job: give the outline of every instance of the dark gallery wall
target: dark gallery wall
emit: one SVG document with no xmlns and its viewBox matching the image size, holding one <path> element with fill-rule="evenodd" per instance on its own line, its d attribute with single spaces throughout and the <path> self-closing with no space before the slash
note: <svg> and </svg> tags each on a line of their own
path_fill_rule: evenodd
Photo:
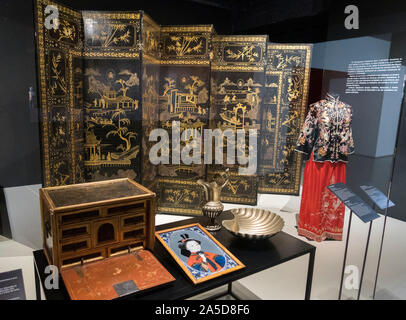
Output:
<svg viewBox="0 0 406 320">
<path fill-rule="evenodd" d="M 68 6 L 76 10 L 114 11 L 131 11 L 142 10 L 148 14 L 154 20 L 159 24 L 164 25 L 179 25 L 202 24 L 214 24 L 217 33 L 222 34 L 231 34 L 233 30 L 230 11 L 228 5 L 228 1 L 201 1 L 155 0 L 136 0 L 132 1 L 124 0 L 92 0 L 88 1 L 78 0 L 57 0 L 58 3 Z"/>
<path fill-rule="evenodd" d="M 392 175 L 391 180 L 392 180 L 390 194 L 391 200 L 395 203 L 395 207 L 390 208 L 388 211 L 388 215 L 401 220 L 406 221 L 406 199 L 405 195 L 406 171 L 406 87 L 403 87 L 404 91 L 401 116 L 398 124 L 398 128 L 393 128 L 393 130 L 398 130 L 397 144 L 396 151 L 396 156 L 394 160 L 391 175 Z M 406 65 L 406 49 L 405 45 L 406 41 L 406 32 L 400 32 L 393 35 L 392 39 L 391 54 L 392 57 L 399 57 L 403 59 L 403 65 Z"/>
<path fill-rule="evenodd" d="M 30 109 L 29 96 L 29 90 L 36 91 L 35 46 L 34 47 L 33 10 L 31 1 L 18 0 L 8 1 L 0 1 L 0 96 L 0 186 L 4 187 L 39 183 L 41 179 L 38 121 L 35 112 L 36 99 L 32 98 L 33 104 Z"/>
</svg>

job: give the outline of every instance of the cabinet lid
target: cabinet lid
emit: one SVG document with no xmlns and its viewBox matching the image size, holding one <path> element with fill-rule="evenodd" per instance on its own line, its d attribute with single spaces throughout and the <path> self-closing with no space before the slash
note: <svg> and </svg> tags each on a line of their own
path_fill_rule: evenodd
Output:
<svg viewBox="0 0 406 320">
<path fill-rule="evenodd" d="M 132 253 L 85 264 L 66 269 L 61 272 L 67 290 L 72 300 L 109 300 L 144 291 L 154 288 L 158 288 L 164 285 L 175 281 L 175 279 L 149 250 L 140 250 Z"/>
<path fill-rule="evenodd" d="M 139 200 L 155 196 L 155 194 L 146 188 L 130 179 L 126 178 L 127 179 L 120 179 L 71 185 L 56 187 L 43 188 L 41 190 L 47 200 L 54 211 L 62 211 L 65 209 L 76 209 L 94 206 L 97 205 L 104 205 L 113 204 L 118 202 L 122 203 L 126 201 Z"/>
</svg>

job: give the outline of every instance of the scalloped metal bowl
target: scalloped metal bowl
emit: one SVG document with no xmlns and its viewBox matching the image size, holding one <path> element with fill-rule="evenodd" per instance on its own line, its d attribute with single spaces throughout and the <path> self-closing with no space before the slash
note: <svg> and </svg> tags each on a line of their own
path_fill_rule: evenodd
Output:
<svg viewBox="0 0 406 320">
<path fill-rule="evenodd" d="M 232 209 L 231 211 L 235 218 L 231 220 L 224 220 L 222 223 L 226 230 L 239 237 L 255 240 L 270 238 L 280 232 L 284 226 L 284 220 L 278 215 L 272 212 L 263 209 L 247 208 L 241 208 L 237 209 Z"/>
</svg>

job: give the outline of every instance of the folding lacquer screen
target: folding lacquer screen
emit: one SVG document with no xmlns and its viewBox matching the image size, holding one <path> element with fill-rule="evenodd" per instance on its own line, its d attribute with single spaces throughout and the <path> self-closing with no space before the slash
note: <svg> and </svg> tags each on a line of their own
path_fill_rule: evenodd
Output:
<svg viewBox="0 0 406 320">
<path fill-rule="evenodd" d="M 175 26 L 160 26 L 143 12 L 79 12 L 46 0 L 38 0 L 36 4 L 37 49 L 43 172 L 43 186 L 53 186 L 126 177 L 133 178 L 158 194 L 157 212 L 194 215 L 202 214 L 200 208 L 204 200 L 203 190 L 195 183 L 199 178 L 209 179 L 226 168 L 230 168 L 230 181 L 223 190 L 222 201 L 256 205 L 257 192 L 298 194 L 301 164 L 301 156 L 293 152 L 293 147 L 304 118 L 309 79 L 311 47 L 303 45 L 268 45 L 266 36 L 218 36 L 211 25 Z M 170 153 L 169 164 L 152 165 L 149 154 L 154 142 L 149 139 L 152 129 L 166 129 L 172 142 L 172 131 L 174 124 L 181 134 L 186 131 L 190 137 L 203 139 L 205 129 L 257 130 L 258 157 L 257 170 L 249 175 L 239 174 L 239 164 L 208 165 L 203 162 L 204 146 L 201 140 L 202 164 L 188 165 L 172 157 L 173 143 L 168 146 Z M 57 27 L 53 28 L 49 23 L 50 5 L 58 9 Z M 247 133 L 244 153 L 248 155 L 249 141 Z M 182 148 L 189 143 L 180 141 Z"/>
</svg>

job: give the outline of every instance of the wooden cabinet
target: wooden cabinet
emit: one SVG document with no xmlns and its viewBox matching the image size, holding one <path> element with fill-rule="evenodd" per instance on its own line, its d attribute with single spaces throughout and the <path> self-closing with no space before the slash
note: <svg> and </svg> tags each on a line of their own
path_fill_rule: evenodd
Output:
<svg viewBox="0 0 406 320">
<path fill-rule="evenodd" d="M 144 187 L 129 179 L 119 179 L 107 181 L 45 188 L 40 190 L 43 243 L 45 253 L 50 264 L 54 265 L 61 269 L 114 256 L 142 248 L 153 249 L 154 243 L 155 221 L 155 194 Z"/>
</svg>

